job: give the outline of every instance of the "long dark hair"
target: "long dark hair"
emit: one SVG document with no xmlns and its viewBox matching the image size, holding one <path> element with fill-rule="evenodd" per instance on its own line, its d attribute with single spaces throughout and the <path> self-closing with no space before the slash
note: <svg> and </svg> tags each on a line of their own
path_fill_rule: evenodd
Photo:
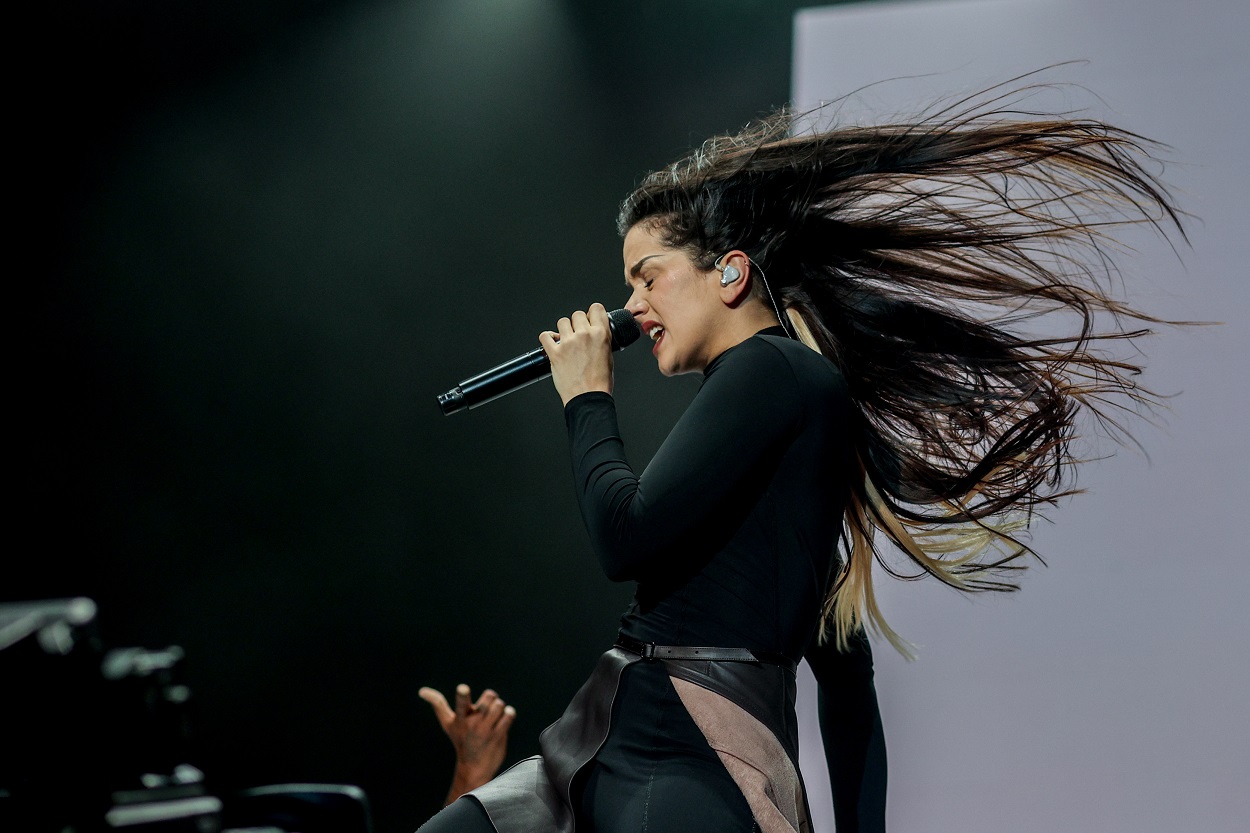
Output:
<svg viewBox="0 0 1250 833">
<path fill-rule="evenodd" d="M 778 303 L 802 341 L 838 364 L 856 407 L 854 440 L 860 472 L 843 522 L 847 557 L 828 595 L 822 627 L 832 622 L 839 645 L 866 623 L 907 655 L 909 647 L 883 620 L 871 589 L 872 560 L 902 579 L 931 575 L 963 591 L 1016 590 L 1012 575 L 1033 552 L 1021 537 L 1038 510 L 1070 493 L 1075 415 L 1085 409 L 1115 432 L 1121 415 L 1157 401 L 1136 379 L 1140 366 L 1107 353 L 1110 342 L 1138 339 L 1158 320 L 1111 296 L 1113 232 L 1126 224 L 1145 223 L 1184 234 L 1179 209 L 1151 169 L 1159 145 L 1096 119 L 1023 114 L 1017 108 L 1028 87 L 963 100 L 910 123 L 843 127 L 796 134 L 796 119 L 784 110 L 734 135 L 714 137 L 679 162 L 649 175 L 623 203 L 617 224 L 622 235 L 638 223 L 652 223 L 668 245 L 684 250 L 705 270 L 728 249 L 743 249 L 764 272 Z M 893 568 L 876 543 L 878 530 L 921 568 L 913 575 Z"/>
</svg>

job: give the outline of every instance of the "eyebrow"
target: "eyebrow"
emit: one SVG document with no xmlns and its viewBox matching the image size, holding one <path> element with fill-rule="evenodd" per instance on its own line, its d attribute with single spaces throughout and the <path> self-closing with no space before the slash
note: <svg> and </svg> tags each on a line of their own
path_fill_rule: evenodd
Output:
<svg viewBox="0 0 1250 833">
<path fill-rule="evenodd" d="M 652 258 L 660 257 L 664 256 L 663 253 L 659 253 L 646 256 L 637 261 L 629 271 L 630 276 L 634 278 L 638 278 L 642 265 Z M 628 280 L 627 280 L 625 285 L 629 285 Z"/>
</svg>

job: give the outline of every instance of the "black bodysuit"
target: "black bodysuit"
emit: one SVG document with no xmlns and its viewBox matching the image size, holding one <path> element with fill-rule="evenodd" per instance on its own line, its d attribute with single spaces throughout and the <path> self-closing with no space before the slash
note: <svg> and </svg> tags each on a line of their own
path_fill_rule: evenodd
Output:
<svg viewBox="0 0 1250 833">
<path fill-rule="evenodd" d="M 634 602 L 622 618 L 621 635 L 645 644 L 747 648 L 796 661 L 807 654 L 822 689 L 822 720 L 840 830 L 881 829 L 871 821 L 884 794 L 884 757 L 866 640 L 851 655 L 813 646 L 822 604 L 837 560 L 836 545 L 853 469 L 849 402 L 841 376 L 833 364 L 774 327 L 727 350 L 708 366 L 698 395 L 640 477 L 627 464 L 611 395 L 591 392 L 572 399 L 565 408 L 578 500 L 595 551 L 608 578 L 639 583 Z M 543 734 L 543 758 L 523 762 L 474 794 L 501 833 L 547 825 L 559 830 L 632 831 L 752 831 L 752 807 L 725 767 L 738 762 L 710 748 L 706 735 L 737 732 L 720 710 L 709 717 L 674 692 L 687 681 L 740 707 L 741 723 L 766 726 L 792 761 L 797 761 L 793 671 L 771 664 L 641 662 L 617 649 L 607 654 L 564 717 Z M 517 810 L 528 790 L 542 795 L 546 815 Z"/>
<path fill-rule="evenodd" d="M 593 392 L 575 398 L 565 407 L 581 511 L 605 574 L 614 581 L 638 581 L 636 602 L 623 618 L 622 633 L 641 641 L 672 645 L 714 645 L 756 648 L 800 658 L 811 640 L 828 584 L 850 476 L 851 452 L 847 428 L 848 404 L 841 378 L 832 364 L 798 342 L 771 335 L 757 335 L 724 352 L 707 367 L 702 388 L 640 478 L 626 464 L 611 395 Z"/>
</svg>

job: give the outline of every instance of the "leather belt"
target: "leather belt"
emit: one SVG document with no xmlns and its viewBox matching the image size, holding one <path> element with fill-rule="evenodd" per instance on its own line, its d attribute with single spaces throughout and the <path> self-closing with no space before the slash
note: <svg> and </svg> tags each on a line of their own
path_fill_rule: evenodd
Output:
<svg viewBox="0 0 1250 833">
<path fill-rule="evenodd" d="M 681 646 L 668 646 L 642 642 L 619 634 L 614 646 L 641 657 L 645 661 L 668 660 L 683 660 L 729 662 L 750 662 L 777 665 L 787 669 L 793 673 L 797 668 L 797 663 L 778 653 L 751 649 L 737 648 Z"/>
</svg>

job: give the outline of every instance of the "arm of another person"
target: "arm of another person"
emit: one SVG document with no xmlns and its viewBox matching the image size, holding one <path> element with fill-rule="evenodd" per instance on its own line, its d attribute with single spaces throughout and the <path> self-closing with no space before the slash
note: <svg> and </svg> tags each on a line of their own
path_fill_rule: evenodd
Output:
<svg viewBox="0 0 1250 833">
<path fill-rule="evenodd" d="M 442 693 L 432 688 L 422 687 L 418 695 L 430 704 L 441 726 L 455 748 L 456 760 L 452 783 L 445 801 L 445 807 L 465 793 L 488 782 L 498 771 L 506 756 L 507 736 L 516 714 L 515 708 L 507 705 L 492 689 L 485 690 L 475 704 L 471 702 L 469 686 L 462 684 L 457 686 L 455 693 L 455 709 L 451 707 Z"/>
<path fill-rule="evenodd" d="M 833 638 L 823 645 L 812 644 L 805 656 L 819 686 L 819 719 L 832 793 L 837 833 L 872 833 L 885 830 L 885 807 L 887 776 L 885 741 L 875 688 L 872 656 L 866 633 L 859 631 L 849 639 L 849 651 L 840 653 Z"/>
</svg>

